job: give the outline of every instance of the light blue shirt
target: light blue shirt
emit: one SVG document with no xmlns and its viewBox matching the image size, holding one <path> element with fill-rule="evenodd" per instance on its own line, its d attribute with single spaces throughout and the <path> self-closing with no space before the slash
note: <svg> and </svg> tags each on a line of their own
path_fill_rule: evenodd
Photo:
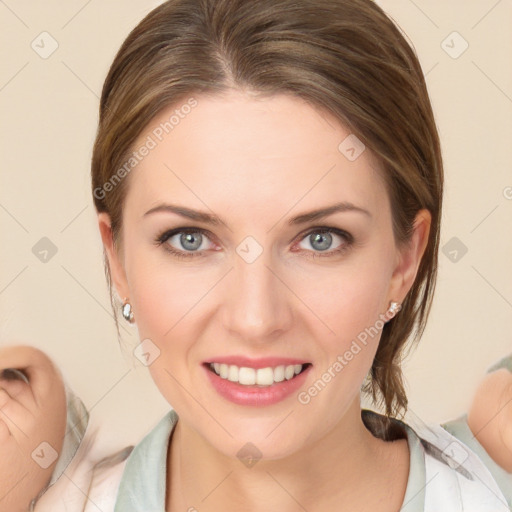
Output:
<svg viewBox="0 0 512 512">
<path fill-rule="evenodd" d="M 178 419 L 177 413 L 172 409 L 143 440 L 136 446 L 128 458 L 118 490 L 115 508 L 115 512 L 165 512 L 166 485 L 167 479 L 167 457 L 169 442 L 173 431 Z M 395 419 L 391 419 L 395 425 L 404 428 L 408 443 L 410 454 L 410 470 L 401 512 L 423 512 L 425 499 L 425 468 L 424 451 L 418 436 L 407 424 Z M 375 412 L 363 409 L 362 416 L 367 426 L 373 434 L 370 419 Z"/>
</svg>

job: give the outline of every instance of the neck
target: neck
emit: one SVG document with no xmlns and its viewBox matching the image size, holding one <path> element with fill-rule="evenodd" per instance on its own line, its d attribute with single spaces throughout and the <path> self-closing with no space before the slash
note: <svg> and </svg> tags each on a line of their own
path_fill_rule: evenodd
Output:
<svg viewBox="0 0 512 512">
<path fill-rule="evenodd" d="M 392 507 L 388 510 L 398 510 L 403 501 L 409 468 L 409 454 L 406 440 L 386 442 L 376 438 L 366 428 L 361 418 L 359 396 L 349 408 L 341 421 L 325 436 L 316 442 L 289 456 L 275 460 L 260 459 L 253 465 L 246 465 L 236 458 L 227 457 L 209 444 L 196 431 L 179 421 L 175 427 L 168 454 L 167 512 L 200 510 L 205 512 L 222 510 L 228 512 L 242 509 L 252 512 L 264 512 L 269 510 L 292 511 L 350 510 L 361 505 L 357 510 L 372 510 L 372 505 L 381 510 L 372 496 L 381 500 L 383 492 Z M 389 466 L 390 462 L 395 471 L 390 475 Z"/>
</svg>

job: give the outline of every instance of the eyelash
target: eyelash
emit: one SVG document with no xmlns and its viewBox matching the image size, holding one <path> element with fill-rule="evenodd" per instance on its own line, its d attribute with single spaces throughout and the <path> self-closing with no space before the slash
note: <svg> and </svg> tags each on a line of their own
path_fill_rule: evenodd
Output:
<svg viewBox="0 0 512 512">
<path fill-rule="evenodd" d="M 326 226 L 319 226 L 311 229 L 304 234 L 300 240 L 301 241 L 313 233 L 332 233 L 337 235 L 344 239 L 345 243 L 339 248 L 334 250 L 323 252 L 313 251 L 305 250 L 312 255 L 307 257 L 316 258 L 321 258 L 338 256 L 350 249 L 354 242 L 352 235 L 345 231 L 339 229 Z M 159 247 L 165 244 L 168 239 L 177 234 L 186 233 L 200 233 L 208 238 L 208 231 L 200 228 L 176 228 L 176 229 L 165 231 L 159 234 L 155 240 L 155 244 Z M 175 249 L 166 243 L 164 249 L 172 254 L 175 258 L 187 260 L 196 257 L 203 257 L 202 252 L 186 251 L 180 251 Z"/>
</svg>

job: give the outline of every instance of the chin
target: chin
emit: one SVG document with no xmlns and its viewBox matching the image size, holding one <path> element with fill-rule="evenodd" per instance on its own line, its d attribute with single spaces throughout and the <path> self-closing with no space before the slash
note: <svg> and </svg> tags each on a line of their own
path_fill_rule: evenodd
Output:
<svg viewBox="0 0 512 512">
<path fill-rule="evenodd" d="M 250 420 L 250 428 L 242 428 L 234 419 L 230 429 L 230 421 L 223 424 L 233 437 L 226 435 L 220 437 L 211 435 L 211 431 L 205 436 L 206 441 L 226 456 L 230 458 L 264 460 L 277 460 L 285 458 L 294 454 L 302 449 L 304 445 L 304 439 L 299 439 L 296 431 L 291 435 L 289 428 L 292 424 L 284 421 L 282 425 L 274 420 L 262 421 Z"/>
</svg>

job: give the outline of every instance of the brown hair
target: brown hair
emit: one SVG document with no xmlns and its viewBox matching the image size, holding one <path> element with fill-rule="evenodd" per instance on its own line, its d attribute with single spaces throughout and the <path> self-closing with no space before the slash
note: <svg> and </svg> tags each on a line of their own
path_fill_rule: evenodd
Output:
<svg viewBox="0 0 512 512">
<path fill-rule="evenodd" d="M 112 182 L 115 173 L 129 157 L 135 141 L 151 120 L 164 108 L 183 102 L 193 94 L 217 94 L 232 88 L 268 95 L 286 93 L 302 98 L 318 109 L 331 113 L 364 143 L 380 163 L 391 203 L 394 235 L 398 245 L 410 240 L 415 214 L 424 207 L 430 211 L 432 220 L 428 243 L 414 283 L 403 303 L 401 312 L 384 326 L 380 343 L 364 391 L 371 394 L 374 402 L 384 403 L 387 416 L 395 416 L 408 405 L 400 366 L 407 340 L 417 341 L 423 332 L 430 309 L 436 280 L 443 183 L 443 172 L 440 142 L 423 74 L 414 50 L 391 19 L 372 0 L 169 0 L 151 11 L 130 33 L 116 55 L 104 84 L 100 101 L 99 124 L 92 157 L 92 189 L 96 210 L 110 215 L 115 246 L 120 249 L 122 213 L 129 177 Z M 117 327 L 119 332 L 108 261 L 105 256 L 105 270 Z"/>
</svg>

